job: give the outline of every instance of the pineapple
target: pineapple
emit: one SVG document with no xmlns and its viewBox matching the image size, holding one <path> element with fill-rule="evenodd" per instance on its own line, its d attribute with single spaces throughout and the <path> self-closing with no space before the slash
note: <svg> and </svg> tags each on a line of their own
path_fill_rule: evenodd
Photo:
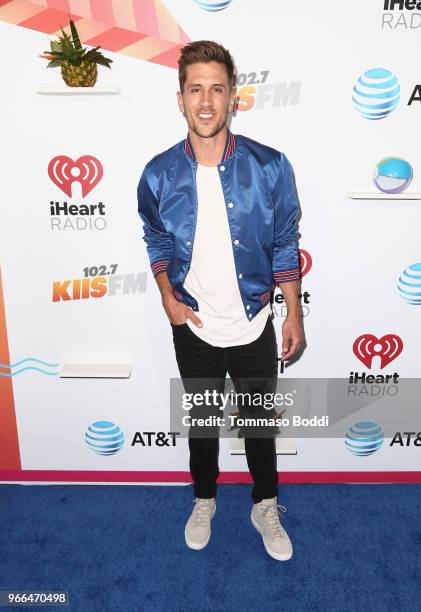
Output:
<svg viewBox="0 0 421 612">
<path fill-rule="evenodd" d="M 61 27 L 62 36 L 59 36 L 59 41 L 50 41 L 51 51 L 46 51 L 40 57 L 50 60 L 48 67 L 55 67 L 60 66 L 62 77 L 66 84 L 71 87 L 91 87 L 95 85 L 97 78 L 97 64 L 101 64 L 110 68 L 110 64 L 113 60 L 105 57 L 97 50 L 101 47 L 96 47 L 92 49 L 83 48 L 74 22 L 70 20 L 71 37 L 66 34 Z"/>
<path fill-rule="evenodd" d="M 71 87 L 91 87 L 95 85 L 97 78 L 97 64 L 93 62 L 83 60 L 79 66 L 74 65 L 68 60 L 63 60 L 61 63 L 61 71 L 62 77 L 66 84 Z"/>
</svg>

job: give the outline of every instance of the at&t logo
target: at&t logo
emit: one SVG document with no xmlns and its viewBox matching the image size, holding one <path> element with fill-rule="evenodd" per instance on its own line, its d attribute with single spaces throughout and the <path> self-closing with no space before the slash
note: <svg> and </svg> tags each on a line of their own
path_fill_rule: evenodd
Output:
<svg viewBox="0 0 421 612">
<path fill-rule="evenodd" d="M 396 432 L 393 438 L 390 443 L 390 446 L 397 444 L 402 447 L 403 446 L 409 447 L 412 444 L 417 447 L 421 447 L 421 432 L 409 431 L 403 432 Z"/>
<path fill-rule="evenodd" d="M 113 455 L 121 449 L 124 443 L 124 435 L 119 426 L 109 421 L 98 421 L 91 424 L 85 434 L 85 441 L 88 447 L 97 454 L 105 456 Z"/>
<path fill-rule="evenodd" d="M 376 423 L 369 421 L 359 422 L 349 428 L 346 433 L 345 440 L 345 444 L 348 450 L 357 456 L 365 456 L 370 455 L 380 449 L 384 441 L 384 434 L 381 428 Z"/>
<path fill-rule="evenodd" d="M 416 305 L 421 305 L 421 262 L 410 264 L 404 271 L 403 271 L 399 278 L 398 287 L 399 294 L 402 299 L 409 304 Z"/>
<path fill-rule="evenodd" d="M 400 97 L 400 86 L 397 77 L 389 70 L 382 68 L 371 68 L 359 77 L 353 89 L 353 93 L 352 100 L 357 111 L 364 117 L 370 120 L 377 120 L 382 119 L 389 115 L 398 105 Z"/>
</svg>

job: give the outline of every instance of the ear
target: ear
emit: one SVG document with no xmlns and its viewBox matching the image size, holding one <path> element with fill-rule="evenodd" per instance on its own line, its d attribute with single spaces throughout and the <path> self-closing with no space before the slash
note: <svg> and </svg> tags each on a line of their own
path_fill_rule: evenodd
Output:
<svg viewBox="0 0 421 612">
<path fill-rule="evenodd" d="M 177 99 L 180 112 L 184 113 L 184 107 L 183 102 L 182 95 L 180 91 L 179 91 L 175 94 L 177 95 Z"/>
<path fill-rule="evenodd" d="M 236 97 L 237 91 L 236 87 L 233 87 L 230 93 L 230 97 L 228 110 L 229 112 L 233 112 L 235 108 L 236 101 Z"/>
</svg>

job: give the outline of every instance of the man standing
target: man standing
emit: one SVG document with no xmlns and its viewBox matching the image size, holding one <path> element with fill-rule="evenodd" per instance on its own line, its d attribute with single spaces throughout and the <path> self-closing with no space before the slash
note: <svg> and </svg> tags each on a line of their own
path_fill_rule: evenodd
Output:
<svg viewBox="0 0 421 612">
<path fill-rule="evenodd" d="M 243 136 L 233 134 L 227 127 L 227 121 L 235 106 L 236 94 L 233 60 L 228 50 L 213 41 L 197 41 L 184 46 L 180 54 L 178 105 L 187 122 L 188 133 L 185 139 L 152 159 L 145 167 L 138 185 L 138 212 L 143 222 L 144 237 L 152 271 L 161 294 L 162 304 L 171 324 L 177 362 L 183 381 L 197 379 L 215 382 L 213 387 L 221 392 L 228 372 L 237 390 L 250 388 L 250 380 L 263 379 L 272 389 L 277 380 L 277 349 L 270 298 L 273 285 L 280 287 L 287 307 L 287 315 L 282 327 L 282 360 L 290 359 L 297 351 L 303 339 L 299 300 L 299 264 L 296 223 L 298 204 L 290 164 L 283 153 Z M 253 480 L 251 521 L 261 535 L 267 554 L 280 561 L 292 557 L 292 545 L 278 517 L 276 449 L 274 435 L 267 437 L 244 437 L 246 458 Z M 216 481 L 218 477 L 219 438 L 189 435 L 190 469 L 194 485 L 195 505 L 185 529 L 185 541 L 190 548 L 197 550 L 206 546 L 211 536 L 211 520 L 216 509 Z"/>
</svg>

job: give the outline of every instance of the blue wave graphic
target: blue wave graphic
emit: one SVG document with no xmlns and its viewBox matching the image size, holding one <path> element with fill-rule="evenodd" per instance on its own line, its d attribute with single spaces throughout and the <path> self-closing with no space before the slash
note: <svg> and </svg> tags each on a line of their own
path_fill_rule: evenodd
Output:
<svg viewBox="0 0 421 612">
<path fill-rule="evenodd" d="M 388 109 L 393 110 L 397 105 L 399 100 L 399 96 L 396 100 L 396 103 L 394 100 L 379 104 L 366 104 L 359 102 L 353 95 L 352 99 L 360 108 L 364 109 L 364 108 L 376 110 L 374 109 Z"/>
<path fill-rule="evenodd" d="M 373 89 L 383 89 L 395 86 L 397 83 L 398 85 L 398 80 L 393 74 L 390 79 L 388 81 L 376 82 L 370 82 L 370 87 Z M 358 83 L 365 86 L 367 85 L 367 80 L 365 80 L 362 76 L 358 79 Z M 366 75 L 369 76 L 371 75 Z"/>
<path fill-rule="evenodd" d="M 400 86 L 398 85 L 395 89 L 388 91 L 379 92 L 371 93 L 367 93 L 361 90 L 354 86 L 353 91 L 360 96 L 369 99 L 385 99 L 389 100 L 391 98 L 399 97 L 400 93 Z"/>
<path fill-rule="evenodd" d="M 97 437 L 91 436 L 87 431 L 86 436 L 86 440 L 88 444 L 88 440 L 97 441 L 101 442 L 102 441 L 115 441 L 119 442 L 124 436 L 125 435 L 121 432 L 116 435 L 112 436 L 99 436 Z"/>
<path fill-rule="evenodd" d="M 50 368 L 58 368 L 59 364 L 57 363 L 49 363 L 39 359 L 31 357 L 28 357 L 23 359 L 12 364 L 6 364 L 0 363 L 0 368 L 3 368 L 11 370 L 17 367 L 26 362 L 34 362 L 43 366 Z M 27 366 L 19 369 L 12 372 L 0 372 L 0 376 L 7 377 L 11 377 L 19 374 L 25 371 L 29 370 L 33 370 L 51 376 L 56 376 L 60 373 L 58 371 L 48 371 L 42 368 L 37 367 L 32 365 Z"/>
</svg>

